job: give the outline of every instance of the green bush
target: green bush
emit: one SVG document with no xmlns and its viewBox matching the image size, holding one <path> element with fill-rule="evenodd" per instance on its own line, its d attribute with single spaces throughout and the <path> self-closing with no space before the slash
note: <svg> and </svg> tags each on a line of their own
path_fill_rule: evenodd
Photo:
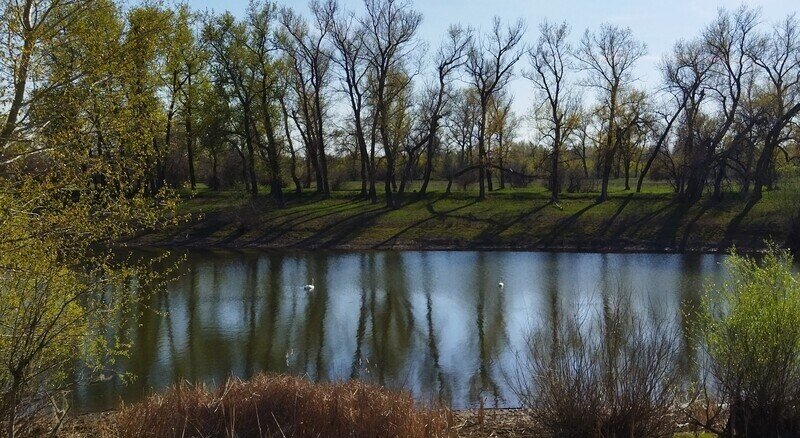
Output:
<svg viewBox="0 0 800 438">
<path fill-rule="evenodd" d="M 701 318 L 703 342 L 707 355 L 705 392 L 715 399 L 725 416 L 719 430 L 713 430 L 724 436 L 744 436 L 777 437 L 800 435 L 800 282 L 793 270 L 792 258 L 788 252 L 771 247 L 769 252 L 759 260 L 734 254 L 726 262 L 730 276 L 718 291 L 708 294 L 704 304 Z"/>
</svg>

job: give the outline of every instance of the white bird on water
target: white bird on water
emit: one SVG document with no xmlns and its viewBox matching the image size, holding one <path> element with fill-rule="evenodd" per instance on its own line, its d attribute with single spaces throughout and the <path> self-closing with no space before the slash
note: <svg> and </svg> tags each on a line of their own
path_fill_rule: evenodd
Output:
<svg viewBox="0 0 800 438">
<path fill-rule="evenodd" d="M 499 282 L 498 284 L 498 288 L 501 289 L 505 288 L 504 287 L 504 283 L 503 282 Z"/>
<path fill-rule="evenodd" d="M 303 287 L 304 290 L 309 292 L 314 290 L 315 288 L 315 284 L 314 286 L 315 281 L 313 277 L 312 280 L 311 284 L 308 284 Z"/>
</svg>

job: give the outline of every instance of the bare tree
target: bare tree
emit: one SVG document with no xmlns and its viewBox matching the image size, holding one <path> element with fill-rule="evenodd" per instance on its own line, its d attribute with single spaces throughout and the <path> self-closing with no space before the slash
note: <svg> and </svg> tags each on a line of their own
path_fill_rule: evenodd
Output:
<svg viewBox="0 0 800 438">
<path fill-rule="evenodd" d="M 513 97 L 506 92 L 497 93 L 497 97 L 493 99 L 490 106 L 489 123 L 487 129 L 487 148 L 493 160 L 496 160 L 498 166 L 493 166 L 498 170 L 499 180 L 499 189 L 505 189 L 506 175 L 510 170 L 505 167 L 509 148 L 515 132 L 519 124 L 519 120 L 510 109 L 513 102 Z M 489 147 L 492 137 L 496 137 L 496 146 L 493 150 Z"/>
<path fill-rule="evenodd" d="M 469 51 L 466 64 L 469 85 L 476 91 L 480 107 L 480 117 L 478 121 L 478 139 L 479 200 L 485 199 L 486 183 L 490 177 L 489 172 L 490 164 L 486 146 L 486 134 L 487 118 L 490 102 L 493 96 L 507 85 L 513 75 L 513 68 L 522 55 L 520 46 L 525 30 L 525 26 L 521 20 L 512 25 L 504 28 L 499 18 L 495 17 L 491 32 L 479 39 L 474 40 Z"/>
<path fill-rule="evenodd" d="M 561 183 L 559 175 L 559 169 L 564 142 L 574 128 L 577 115 L 577 101 L 570 93 L 566 77 L 571 67 L 571 48 L 567 39 L 569 35 L 569 28 L 565 21 L 560 24 L 553 24 L 546 21 L 540 25 L 540 35 L 536 47 L 529 51 L 530 60 L 533 70 L 525 73 L 525 77 L 532 81 L 541 96 L 537 105 L 546 107 L 546 115 L 547 131 L 545 135 L 551 142 L 551 165 L 550 176 L 551 202 L 558 202 Z"/>
<path fill-rule="evenodd" d="M 389 131 L 391 104 L 394 97 L 410 84 L 410 75 L 404 75 L 407 79 L 400 84 L 389 84 L 392 78 L 397 79 L 398 75 L 403 69 L 403 65 L 419 46 L 415 36 L 422 19 L 421 15 L 412 9 L 409 0 L 365 0 L 366 16 L 362 19 L 363 35 L 365 42 L 365 55 L 371 68 L 372 93 L 375 104 L 375 125 L 383 147 L 386 162 L 385 189 L 387 208 L 397 208 L 394 198 L 392 185 L 395 175 L 396 148 Z"/>
<path fill-rule="evenodd" d="M 786 129 L 790 122 L 800 111 L 800 39 L 800 30 L 796 16 L 792 14 L 774 26 L 770 35 L 764 37 L 763 41 L 759 46 L 759 50 L 754 53 L 755 62 L 761 69 L 767 78 L 766 93 L 767 99 L 766 118 L 767 130 L 762 151 L 757 162 L 754 177 L 754 185 L 753 200 L 761 199 L 763 188 L 772 172 L 775 152 L 788 138 Z"/>
<path fill-rule="evenodd" d="M 720 185 L 724 178 L 731 148 L 725 148 L 738 142 L 730 141 L 730 131 L 736 121 L 747 84 L 753 78 L 754 64 L 750 56 L 754 49 L 757 41 L 755 30 L 758 20 L 758 13 L 754 10 L 742 7 L 733 12 L 721 10 L 713 23 L 703 31 L 703 43 L 711 62 L 708 74 L 708 84 L 706 89 L 716 108 L 716 127 L 708 134 L 690 140 L 690 144 L 687 181 L 684 194 L 687 201 L 696 202 L 702 195 L 709 176 L 716 162 L 717 170 L 715 197 L 721 196 Z M 747 131 L 740 128 L 740 133 Z"/>
<path fill-rule="evenodd" d="M 453 73 L 464 64 L 467 49 L 472 39 L 472 34 L 470 30 L 457 26 L 451 26 L 448 31 L 448 37 L 438 51 L 436 64 L 437 80 L 436 84 L 429 88 L 425 105 L 423 109 L 423 116 L 426 121 L 427 128 L 423 137 L 418 144 L 424 144 L 426 149 L 426 160 L 422 186 L 419 191 L 420 196 L 425 194 L 432 174 L 437 142 L 439 141 L 438 132 L 441 124 L 441 120 L 446 114 L 451 104 L 452 90 L 451 85 Z"/>
<path fill-rule="evenodd" d="M 473 151 L 476 138 L 477 126 L 477 122 L 480 117 L 480 111 L 474 91 L 471 89 L 460 89 L 454 97 L 452 112 L 448 114 L 447 123 L 447 136 L 457 147 L 457 168 L 463 168 L 469 165 L 473 164 Z"/>
<path fill-rule="evenodd" d="M 658 156 L 667 140 L 674 124 L 691 101 L 693 110 L 689 110 L 685 119 L 693 118 L 703 97 L 702 87 L 710 65 L 708 59 L 699 42 L 679 42 L 674 47 L 673 54 L 662 62 L 662 69 L 667 92 L 671 95 L 675 106 L 673 111 L 668 114 L 662 114 L 665 124 L 661 129 L 656 142 L 639 176 L 636 192 L 640 192 L 645 178 L 655 160 Z"/>
<path fill-rule="evenodd" d="M 304 122 L 313 152 L 310 151 L 317 178 L 317 191 L 327 196 L 330 195 L 324 123 L 325 117 L 324 95 L 329 82 L 330 64 L 332 54 L 326 46 L 326 42 L 333 26 L 332 16 L 328 9 L 332 3 L 321 4 L 313 1 L 311 7 L 314 19 L 313 30 L 300 15 L 287 8 L 281 9 L 280 20 L 283 30 L 283 37 L 279 39 L 281 46 L 292 61 L 297 81 L 296 87 Z"/>
<path fill-rule="evenodd" d="M 332 58 L 338 67 L 352 112 L 354 132 L 354 136 L 358 147 L 361 159 L 361 196 L 368 196 L 372 203 L 377 203 L 377 195 L 375 183 L 375 155 L 374 142 L 369 152 L 367 145 L 367 136 L 363 111 L 366 104 L 368 64 L 364 57 L 365 50 L 364 41 L 360 36 L 362 29 L 350 14 L 343 14 L 335 0 L 330 0 L 322 10 L 328 11 L 332 24 L 330 35 L 336 53 Z"/>
<path fill-rule="evenodd" d="M 598 201 L 603 202 L 608 198 L 608 185 L 617 146 L 619 99 L 621 91 L 634 82 L 633 68 L 637 60 L 646 54 L 646 46 L 633 38 L 630 28 L 623 28 L 604 23 L 597 32 L 593 33 L 587 30 L 582 39 L 577 54 L 578 59 L 589 74 L 587 85 L 599 90 L 601 94 L 600 98 L 607 108 L 607 121 L 605 137 L 597 154 L 601 171 L 601 191 Z"/>
</svg>

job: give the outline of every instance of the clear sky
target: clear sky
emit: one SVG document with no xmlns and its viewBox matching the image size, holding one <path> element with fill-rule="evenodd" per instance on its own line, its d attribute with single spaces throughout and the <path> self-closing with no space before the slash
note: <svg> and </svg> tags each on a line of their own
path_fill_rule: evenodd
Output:
<svg viewBox="0 0 800 438">
<path fill-rule="evenodd" d="M 545 18 L 552 21 L 566 20 L 572 28 L 572 38 L 575 42 L 586 29 L 595 29 L 602 23 L 607 22 L 631 28 L 635 37 L 647 44 L 649 54 L 639 62 L 638 75 L 641 81 L 639 86 L 651 90 L 659 86 L 660 76 L 657 67 L 662 56 L 669 52 L 676 41 L 697 36 L 703 27 L 711 21 L 721 7 L 732 9 L 742 4 L 741 0 L 519 0 L 413 0 L 415 7 L 424 16 L 419 36 L 434 49 L 450 23 L 460 23 L 479 29 L 489 27 L 492 16 L 500 16 L 505 22 L 522 18 L 527 24 L 526 42 L 535 42 L 539 23 Z M 800 11 L 800 3 L 796 0 L 753 0 L 746 4 L 761 9 L 764 25 L 770 24 L 792 12 Z M 213 0 L 209 1 L 189 0 L 189 4 L 198 9 L 228 10 L 240 15 L 246 9 L 247 0 Z M 516 79 L 510 87 L 515 99 L 514 109 L 521 113 L 531 108 L 530 87 L 524 79 Z M 308 2 L 304 0 L 277 0 L 278 4 L 292 7 L 304 13 L 308 13 Z M 359 12 L 363 0 L 340 0 L 348 8 Z M 523 59 L 523 67 L 527 66 L 527 60 Z"/>
</svg>

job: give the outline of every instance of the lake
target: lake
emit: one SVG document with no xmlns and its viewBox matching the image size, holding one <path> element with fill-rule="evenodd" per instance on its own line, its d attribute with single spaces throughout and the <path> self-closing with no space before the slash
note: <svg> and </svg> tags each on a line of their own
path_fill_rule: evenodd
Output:
<svg viewBox="0 0 800 438">
<path fill-rule="evenodd" d="M 422 400 L 440 400 L 458 409 L 479 405 L 507 407 L 518 406 L 512 383 L 531 331 L 546 323 L 555 308 L 592 307 L 613 291 L 628 290 L 637 309 L 650 310 L 683 320 L 688 310 L 697 305 L 708 284 L 723 279 L 725 256 L 705 254 L 615 254 L 494 251 L 459 252 L 437 251 L 384 251 L 354 252 L 315 251 L 173 251 L 186 259 L 178 267 L 179 277 L 152 298 L 126 335 L 132 346 L 131 355 L 119 364 L 119 369 L 137 377 L 128 385 L 115 378 L 100 382 L 77 384 L 73 396 L 77 412 L 105 410 L 117 406 L 121 400 L 133 401 L 181 380 L 221 383 L 228 375 L 247 377 L 261 371 L 285 372 L 323 381 L 358 378 L 395 388 L 406 388 Z M 314 291 L 302 288 L 313 281 Z M 158 256 L 156 251 L 136 255 Z"/>
</svg>

